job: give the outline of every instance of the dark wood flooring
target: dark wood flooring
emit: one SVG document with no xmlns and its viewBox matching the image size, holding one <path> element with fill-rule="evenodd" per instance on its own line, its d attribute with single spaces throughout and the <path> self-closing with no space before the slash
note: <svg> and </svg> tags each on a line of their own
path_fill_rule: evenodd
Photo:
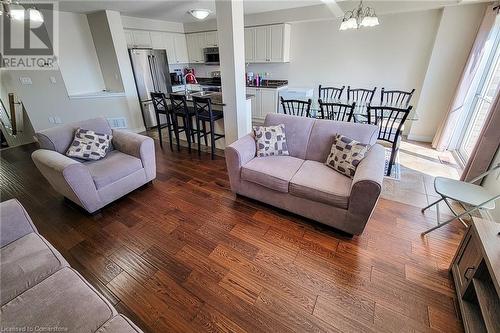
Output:
<svg viewBox="0 0 500 333">
<path fill-rule="evenodd" d="M 138 190 L 107 207 L 98 216 L 89 216 L 69 205 L 53 190 L 36 169 L 30 158 L 35 145 L 30 145 L 1 151 L 1 201 L 17 197 L 28 211 L 39 230 L 64 256 L 67 260 L 121 311 L 129 316 L 145 331 L 153 332 L 459 332 L 463 330 L 458 314 L 454 290 L 448 267 L 462 235 L 462 229 L 458 224 L 445 227 L 422 240 L 419 233 L 435 223 L 432 212 L 425 218 L 416 207 L 381 199 L 363 235 L 350 239 L 332 229 L 242 197 L 236 198 L 230 191 L 223 157 L 212 161 L 205 152 L 199 160 L 197 153 L 157 151 L 158 175 L 153 184 Z"/>
</svg>

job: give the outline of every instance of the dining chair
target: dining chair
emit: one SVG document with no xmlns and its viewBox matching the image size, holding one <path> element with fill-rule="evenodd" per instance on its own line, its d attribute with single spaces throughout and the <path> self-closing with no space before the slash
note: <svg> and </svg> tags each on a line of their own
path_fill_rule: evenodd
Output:
<svg viewBox="0 0 500 333">
<path fill-rule="evenodd" d="M 280 97 L 281 102 L 284 114 L 290 115 L 310 117 L 310 111 L 312 102 L 311 98 L 306 101 L 302 100 L 288 99 L 286 100 L 282 98 L 284 97 Z"/>
<path fill-rule="evenodd" d="M 325 119 L 350 122 L 352 120 L 356 102 L 354 102 L 351 104 L 338 103 L 332 102 L 333 103 L 327 102 L 323 102 L 321 98 L 318 101 L 320 109 L 321 119 Z"/>
<path fill-rule="evenodd" d="M 348 86 L 347 91 L 347 95 L 348 101 L 352 102 L 356 102 L 356 105 L 363 111 L 367 110 L 367 106 L 371 103 L 375 94 L 377 88 L 374 86 L 373 90 L 361 88 L 352 89 L 351 86 Z M 354 116 L 354 122 L 362 123 L 366 123 L 367 116 L 363 115 Z"/>
<path fill-rule="evenodd" d="M 387 172 L 386 175 L 390 176 L 397 152 L 400 144 L 402 131 L 404 127 L 404 124 L 413 106 L 409 106 L 406 108 L 399 108 L 384 106 L 373 106 L 369 105 L 367 111 L 368 123 L 377 125 L 379 129 L 378 139 L 387 142 L 391 144 L 391 154 Z"/>
<path fill-rule="evenodd" d="M 373 90 L 361 88 L 352 89 L 351 86 L 348 86 L 347 93 L 348 100 L 356 102 L 359 105 L 363 104 L 366 105 L 369 103 L 371 103 L 374 96 L 377 88 L 375 87 L 374 86 Z"/>
<path fill-rule="evenodd" d="M 158 136 L 159 136 L 160 146 L 163 147 L 162 134 L 162 129 L 167 127 L 168 132 L 170 148 L 173 152 L 172 134 L 173 130 L 170 111 L 167 105 L 166 101 L 166 97 L 164 93 L 158 93 L 152 92 L 151 97 L 154 109 L 157 122 Z M 166 115 L 166 124 L 161 124 L 160 115 Z"/>
<path fill-rule="evenodd" d="M 500 169 L 500 163 L 497 164 L 477 177 L 467 182 L 443 177 L 436 177 L 434 181 L 434 190 L 442 197 L 421 210 L 422 214 L 429 208 L 436 205 L 437 225 L 425 231 L 421 235 L 423 236 L 428 233 L 452 222 L 457 219 L 468 228 L 467 223 L 461 218 L 467 214 L 472 218 L 471 213 L 480 209 L 486 209 L 490 210 L 495 209 L 495 201 L 500 198 L 500 193 L 492 192 L 482 186 L 474 184 L 496 170 Z M 444 201 L 454 216 L 444 222 L 440 223 L 439 202 Z M 470 208 L 459 214 L 453 209 L 449 201 L 450 199 L 466 205 Z"/>
<path fill-rule="evenodd" d="M 331 100 L 336 100 L 340 99 L 345 88 L 345 86 L 340 87 L 342 88 L 332 87 L 324 87 L 321 85 L 319 85 L 319 91 L 318 89 L 319 95 L 318 93 L 319 99 L 320 99 L 324 101 Z"/>
<path fill-rule="evenodd" d="M 193 96 L 193 101 L 196 119 L 196 125 L 198 129 L 197 133 L 198 147 L 198 154 L 201 155 L 201 137 L 204 137 L 205 143 L 208 147 L 207 141 L 207 137 L 210 133 L 211 159 L 213 160 L 215 156 L 215 141 L 225 137 L 225 134 L 219 134 L 215 133 L 215 121 L 223 118 L 223 112 L 221 111 L 213 110 L 212 107 L 211 99 L 207 97 L 197 97 Z M 207 132 L 206 125 L 207 121 L 209 124 L 209 132 Z"/>
<path fill-rule="evenodd" d="M 196 131 L 193 127 L 193 119 L 195 116 L 195 112 L 193 108 L 188 108 L 187 103 L 186 96 L 178 94 L 170 94 L 172 122 L 175 136 L 177 141 L 177 148 L 179 152 L 180 150 L 179 134 L 184 132 L 187 140 L 189 153 L 191 153 L 191 142 L 195 142 L 195 131 Z M 179 127 L 179 118 L 183 119 L 182 120 L 182 128 Z"/>
<path fill-rule="evenodd" d="M 381 98 L 381 105 L 387 105 L 407 107 L 409 104 L 415 90 L 415 88 L 408 92 L 407 91 L 393 90 L 386 90 L 382 87 L 380 96 Z"/>
</svg>

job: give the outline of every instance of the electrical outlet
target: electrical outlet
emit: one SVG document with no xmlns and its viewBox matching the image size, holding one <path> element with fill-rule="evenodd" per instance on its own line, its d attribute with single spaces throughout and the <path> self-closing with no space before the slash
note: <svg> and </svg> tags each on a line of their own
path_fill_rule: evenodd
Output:
<svg viewBox="0 0 500 333">
<path fill-rule="evenodd" d="M 55 83 L 57 82 L 55 77 L 53 76 L 52 76 L 49 78 L 51 83 L 53 84 L 57 84 Z"/>
</svg>

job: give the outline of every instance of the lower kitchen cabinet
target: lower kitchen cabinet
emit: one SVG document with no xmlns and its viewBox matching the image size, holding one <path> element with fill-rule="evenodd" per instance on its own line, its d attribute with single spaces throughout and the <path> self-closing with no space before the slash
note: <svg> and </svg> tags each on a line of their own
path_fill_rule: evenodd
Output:
<svg viewBox="0 0 500 333">
<path fill-rule="evenodd" d="M 278 107 L 278 97 L 279 89 L 275 88 L 261 88 L 247 87 L 247 94 L 256 96 L 252 101 L 252 119 L 257 122 L 262 122 L 265 118 L 268 113 L 277 113 Z"/>
</svg>

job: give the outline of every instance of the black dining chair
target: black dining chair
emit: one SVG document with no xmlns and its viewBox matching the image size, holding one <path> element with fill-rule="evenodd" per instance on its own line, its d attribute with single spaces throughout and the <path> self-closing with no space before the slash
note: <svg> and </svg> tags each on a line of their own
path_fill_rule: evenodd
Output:
<svg viewBox="0 0 500 333">
<path fill-rule="evenodd" d="M 208 146 L 207 141 L 207 137 L 210 133 L 211 159 L 214 159 L 215 155 L 215 141 L 225 137 L 225 134 L 219 134 L 215 133 L 215 121 L 223 118 L 223 111 L 212 110 L 212 103 L 210 98 L 206 97 L 197 97 L 193 96 L 193 101 L 196 118 L 196 124 L 198 129 L 197 133 L 198 147 L 198 154 L 201 155 L 201 137 L 203 137 L 205 141 L 205 145 Z M 207 133 L 206 125 L 207 121 L 209 124 L 209 130 Z"/>
<path fill-rule="evenodd" d="M 152 92 L 151 97 L 153 105 L 155 112 L 157 123 L 157 127 L 160 145 L 163 149 L 162 132 L 162 128 L 167 128 L 168 132 L 170 148 L 173 152 L 172 134 L 173 130 L 170 111 L 167 105 L 165 93 L 158 93 Z M 160 115 L 166 115 L 166 124 L 161 124 Z"/>
<path fill-rule="evenodd" d="M 318 101 L 320 109 L 320 116 L 322 119 L 326 119 L 339 121 L 343 121 L 350 122 L 352 119 L 355 106 L 356 103 L 348 104 L 332 102 L 333 103 L 323 102 L 320 98 Z"/>
<path fill-rule="evenodd" d="M 382 88 L 380 98 L 381 96 L 381 105 L 399 106 L 404 107 L 408 107 L 415 90 L 415 88 L 408 92 L 407 91 L 393 90 L 385 90 L 385 88 Z"/>
<path fill-rule="evenodd" d="M 363 111 L 366 110 L 367 106 L 371 103 L 375 94 L 377 88 L 374 86 L 373 90 L 361 88 L 352 89 L 351 86 L 348 86 L 347 91 L 347 96 L 348 100 L 356 103 L 359 109 L 361 107 Z M 362 115 L 354 116 L 354 121 L 364 123 L 366 122 L 366 116 Z"/>
<path fill-rule="evenodd" d="M 324 87 L 321 85 L 319 85 L 319 91 L 318 89 L 319 95 L 318 93 L 319 99 L 320 99 L 324 101 L 331 100 L 336 100 L 340 99 L 345 88 L 345 86 L 340 87 L 342 88 L 332 87 Z"/>
<path fill-rule="evenodd" d="M 406 108 L 400 108 L 384 106 L 369 106 L 367 111 L 368 113 L 368 123 L 377 125 L 379 129 L 378 139 L 384 141 L 388 142 L 392 145 L 391 150 L 391 154 L 388 168 L 386 176 L 390 176 L 391 172 L 400 143 L 403 127 L 404 129 L 404 124 L 413 106 L 409 106 Z"/>
<path fill-rule="evenodd" d="M 193 119 L 195 116 L 195 112 L 193 108 L 188 108 L 187 103 L 186 96 L 178 94 L 170 94 L 172 122 L 175 136 L 177 141 L 177 147 L 179 152 L 180 150 L 179 134 L 184 132 L 187 140 L 189 153 L 191 153 L 191 143 L 195 141 L 195 133 L 196 129 L 193 128 Z M 183 119 L 182 120 L 182 129 L 179 125 L 179 118 Z"/>
<path fill-rule="evenodd" d="M 301 100 L 290 99 L 286 100 L 281 97 L 280 98 L 284 114 L 290 115 L 310 117 L 310 110 L 312 102 L 312 101 L 313 100 L 309 99 L 307 101 Z"/>
</svg>

